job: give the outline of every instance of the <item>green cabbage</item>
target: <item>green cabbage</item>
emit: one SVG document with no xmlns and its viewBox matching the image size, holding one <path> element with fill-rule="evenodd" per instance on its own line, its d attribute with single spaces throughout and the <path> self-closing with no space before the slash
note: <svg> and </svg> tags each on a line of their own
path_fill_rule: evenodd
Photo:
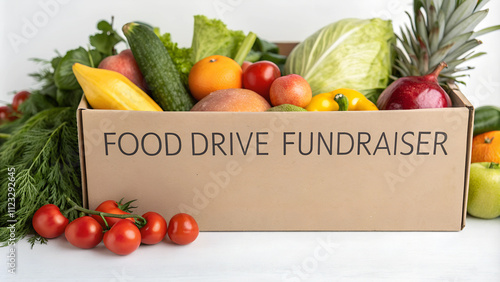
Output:
<svg viewBox="0 0 500 282">
<path fill-rule="evenodd" d="M 294 48 L 287 60 L 285 67 L 285 74 L 298 74 L 305 78 L 309 83 L 312 89 L 313 95 L 334 90 L 340 88 L 349 88 L 373 95 L 379 92 L 387 86 L 392 68 L 392 45 L 395 41 L 395 36 L 393 32 L 391 21 L 388 21 L 377 19 L 344 19 L 326 26 L 310 36 Z"/>
</svg>

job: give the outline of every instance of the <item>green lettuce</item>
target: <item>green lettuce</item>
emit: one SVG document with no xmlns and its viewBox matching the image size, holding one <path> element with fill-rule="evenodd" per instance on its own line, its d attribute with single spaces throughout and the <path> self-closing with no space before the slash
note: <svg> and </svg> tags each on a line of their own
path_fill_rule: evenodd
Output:
<svg viewBox="0 0 500 282">
<path fill-rule="evenodd" d="M 309 82 L 314 95 L 340 88 L 351 88 L 374 96 L 387 86 L 391 74 L 393 57 L 391 50 L 395 40 L 391 21 L 386 21 L 379 19 L 344 19 L 326 26 L 314 33 L 294 48 L 287 60 L 285 66 L 285 74 L 299 74 Z"/>
<path fill-rule="evenodd" d="M 222 21 L 215 19 L 209 19 L 205 16 L 201 15 L 196 15 L 194 18 L 194 30 L 191 49 L 192 49 L 192 60 L 193 64 L 204 58 L 213 55 L 223 55 L 234 59 L 242 42 L 246 37 L 243 31 L 237 30 L 238 31 L 229 30 Z"/>
</svg>

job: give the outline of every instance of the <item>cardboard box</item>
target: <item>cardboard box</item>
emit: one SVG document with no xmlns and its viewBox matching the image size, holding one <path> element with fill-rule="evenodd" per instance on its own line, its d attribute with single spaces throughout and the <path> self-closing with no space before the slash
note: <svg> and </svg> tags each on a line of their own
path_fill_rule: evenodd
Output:
<svg viewBox="0 0 500 282">
<path fill-rule="evenodd" d="M 186 212 L 194 216 L 202 231 L 289 231 L 330 230 L 457 231 L 463 229 L 465 223 L 473 117 L 474 111 L 472 105 L 454 86 L 450 95 L 454 104 L 453 108 L 397 111 L 353 112 L 288 112 L 242 113 L 216 112 L 148 112 L 101 110 L 90 109 L 84 98 L 77 112 L 82 172 L 84 204 L 91 208 L 108 199 L 138 199 L 136 212 L 156 211 L 162 213 L 167 219 L 179 212 Z"/>
</svg>

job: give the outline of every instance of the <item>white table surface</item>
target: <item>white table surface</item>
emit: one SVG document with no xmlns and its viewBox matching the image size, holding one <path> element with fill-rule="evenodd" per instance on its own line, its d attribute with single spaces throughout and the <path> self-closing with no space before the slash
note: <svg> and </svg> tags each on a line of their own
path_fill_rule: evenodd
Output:
<svg viewBox="0 0 500 282">
<path fill-rule="evenodd" d="M 102 243 L 94 249 L 83 250 L 73 247 L 62 237 L 50 240 L 48 245 L 36 245 L 32 250 L 25 239 L 17 244 L 17 273 L 13 275 L 7 272 L 7 267 L 4 263 L 0 273 L 0 281 L 500 281 L 500 219 L 484 220 L 468 217 L 465 229 L 459 232 L 202 232 L 193 244 L 185 246 L 172 245 L 167 239 L 155 246 L 142 246 L 129 256 L 117 256 L 106 249 Z M 5 262 L 8 250 L 2 247 L 1 252 Z"/>
</svg>

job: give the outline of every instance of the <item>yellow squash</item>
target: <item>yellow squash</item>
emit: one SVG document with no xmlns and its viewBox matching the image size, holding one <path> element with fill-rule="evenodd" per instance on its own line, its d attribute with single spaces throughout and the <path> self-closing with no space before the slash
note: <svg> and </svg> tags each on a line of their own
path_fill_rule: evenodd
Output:
<svg viewBox="0 0 500 282">
<path fill-rule="evenodd" d="M 93 68 L 77 63 L 73 64 L 73 71 L 77 79 L 85 94 L 87 100 L 92 107 L 96 109 L 132 110 L 145 111 L 162 111 L 159 105 L 150 98 L 146 93 L 124 76 L 118 72 L 102 69 Z"/>
</svg>

